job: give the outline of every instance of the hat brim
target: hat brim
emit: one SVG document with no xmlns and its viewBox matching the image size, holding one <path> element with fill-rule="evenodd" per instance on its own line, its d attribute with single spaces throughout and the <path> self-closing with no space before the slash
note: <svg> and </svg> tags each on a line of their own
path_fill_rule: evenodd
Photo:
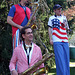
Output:
<svg viewBox="0 0 75 75">
<path fill-rule="evenodd" d="M 53 8 L 53 10 L 55 10 L 59 8 L 62 8 L 62 6 L 60 6 L 56 8 Z"/>
</svg>

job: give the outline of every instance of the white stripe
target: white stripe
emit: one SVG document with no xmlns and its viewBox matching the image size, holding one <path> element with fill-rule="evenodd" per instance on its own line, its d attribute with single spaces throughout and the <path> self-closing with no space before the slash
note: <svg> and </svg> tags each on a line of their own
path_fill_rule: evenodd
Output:
<svg viewBox="0 0 75 75">
<path fill-rule="evenodd" d="M 68 42 L 68 40 L 66 39 L 60 39 L 54 35 L 51 37 L 53 38 L 53 42 L 60 42 L 65 41 L 63 42 Z"/>
<path fill-rule="evenodd" d="M 28 52 L 29 56 L 29 64 L 31 62 L 31 58 L 33 50 L 34 45 L 33 44 L 32 42 L 32 48 L 29 54 L 29 47 L 27 50 L 27 53 L 26 52 L 22 43 L 22 47 L 27 58 L 27 54 Z"/>
<path fill-rule="evenodd" d="M 60 33 L 55 30 L 53 32 L 62 37 L 67 37 L 67 35 L 60 34 Z"/>
<path fill-rule="evenodd" d="M 30 57 L 29 60 L 29 64 L 31 62 L 31 58 L 33 50 L 34 45 L 33 44 L 32 42 L 32 49 L 31 49 L 29 57 Z"/>
<path fill-rule="evenodd" d="M 61 33 L 62 32 L 66 32 L 67 31 L 60 28 Z"/>
<path fill-rule="evenodd" d="M 19 36 L 19 28 L 16 32 L 16 48 L 18 46 L 18 42 Z"/>
</svg>

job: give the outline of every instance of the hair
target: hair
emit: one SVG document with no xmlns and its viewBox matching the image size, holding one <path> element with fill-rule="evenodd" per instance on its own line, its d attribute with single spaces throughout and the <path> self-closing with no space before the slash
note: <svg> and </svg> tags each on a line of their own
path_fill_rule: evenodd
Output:
<svg viewBox="0 0 75 75">
<path fill-rule="evenodd" d="M 21 40 L 25 41 L 24 40 L 24 37 L 23 39 L 22 34 L 25 34 L 27 32 L 25 30 L 32 27 L 29 26 L 27 26 L 23 27 L 20 31 L 20 36 Z"/>
<path fill-rule="evenodd" d="M 20 2 L 21 0 L 18 1 Z"/>
</svg>

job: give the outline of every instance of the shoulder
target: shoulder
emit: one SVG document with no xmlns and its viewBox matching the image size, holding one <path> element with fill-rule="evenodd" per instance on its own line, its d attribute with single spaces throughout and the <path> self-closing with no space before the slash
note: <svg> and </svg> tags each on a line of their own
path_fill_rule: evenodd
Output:
<svg viewBox="0 0 75 75">
<path fill-rule="evenodd" d="M 39 46 L 34 43 L 33 42 L 34 48 L 33 46 L 34 53 L 39 54 L 37 55 L 42 54 L 41 49 Z"/>
<path fill-rule="evenodd" d="M 53 15 L 49 17 L 49 20 L 51 20 L 55 18 L 55 16 Z"/>
<path fill-rule="evenodd" d="M 18 45 L 14 50 L 15 51 L 20 51 L 22 48 L 22 44 Z"/>
<path fill-rule="evenodd" d="M 65 20 L 66 18 L 66 16 L 65 15 L 61 15 L 61 18 L 62 16 Z"/>
<path fill-rule="evenodd" d="M 39 46 L 34 43 L 33 42 L 34 48 L 41 49 Z"/>
<path fill-rule="evenodd" d="M 26 7 L 26 11 L 30 11 L 30 8 Z"/>
<path fill-rule="evenodd" d="M 52 19 L 56 17 L 53 15 L 49 17 L 51 18 L 49 19 Z"/>
<path fill-rule="evenodd" d="M 15 9 L 15 5 L 13 5 L 12 4 L 11 9 Z"/>
<path fill-rule="evenodd" d="M 19 4 L 15 4 L 14 6 L 19 6 Z"/>
</svg>

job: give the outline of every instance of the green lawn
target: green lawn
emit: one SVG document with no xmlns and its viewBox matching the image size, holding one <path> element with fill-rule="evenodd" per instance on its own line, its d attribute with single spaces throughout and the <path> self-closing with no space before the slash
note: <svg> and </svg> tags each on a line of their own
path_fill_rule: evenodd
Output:
<svg viewBox="0 0 75 75">
<path fill-rule="evenodd" d="M 70 75 L 75 75 L 75 58 L 74 60 L 70 60 Z M 54 65 L 55 66 L 51 68 L 49 73 L 47 74 L 50 75 L 56 75 L 56 66 Z"/>
</svg>

